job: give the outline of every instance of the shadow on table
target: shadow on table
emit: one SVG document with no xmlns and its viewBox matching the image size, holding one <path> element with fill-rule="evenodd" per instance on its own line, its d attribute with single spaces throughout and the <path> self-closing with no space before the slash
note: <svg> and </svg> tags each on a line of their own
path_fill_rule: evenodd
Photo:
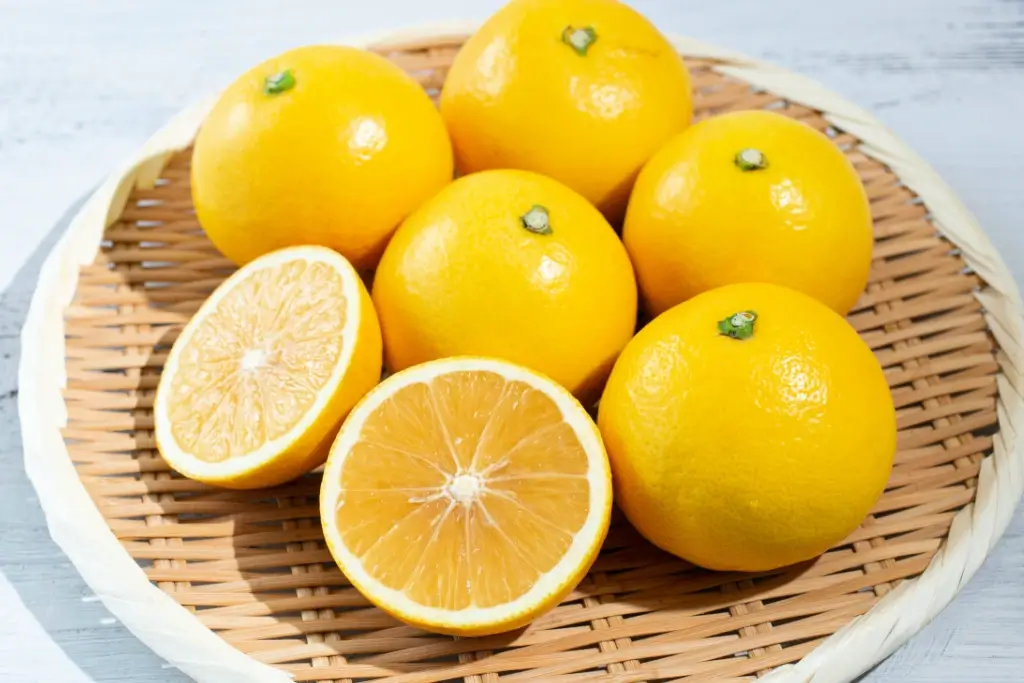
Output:
<svg viewBox="0 0 1024 683">
<path fill-rule="evenodd" d="M 98 683 L 130 681 L 134 683 L 184 683 L 190 679 L 177 670 L 166 668 L 164 662 L 117 622 L 95 597 L 63 553 L 50 538 L 45 519 L 23 467 L 21 434 L 17 405 L 17 375 L 20 358 L 19 337 L 42 264 L 87 196 L 72 204 L 0 296 L 0 576 L 6 577 L 28 609 L 53 640 L 84 673 Z M 0 613 L 11 614 L 11 610 L 0 604 Z"/>
</svg>

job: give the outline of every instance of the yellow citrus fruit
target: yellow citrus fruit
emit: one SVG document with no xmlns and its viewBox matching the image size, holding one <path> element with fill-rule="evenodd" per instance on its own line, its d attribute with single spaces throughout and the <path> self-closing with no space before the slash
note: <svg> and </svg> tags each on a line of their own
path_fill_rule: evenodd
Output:
<svg viewBox="0 0 1024 683">
<path fill-rule="evenodd" d="M 861 523 L 883 491 L 891 469 L 896 443 L 895 409 L 882 371 L 870 350 L 843 318 L 816 300 L 793 290 L 769 284 L 736 284 L 703 293 L 659 316 L 639 333 L 620 356 L 601 400 L 598 422 L 612 463 L 617 503 L 640 532 L 658 546 L 702 567 L 718 570 L 762 571 L 810 559 L 846 538 Z"/>
<path fill-rule="evenodd" d="M 845 315 L 865 288 L 869 273 L 873 239 L 871 213 L 866 193 L 853 166 L 830 139 L 807 125 L 771 111 L 744 111 L 717 116 L 700 122 L 673 139 L 646 164 L 633 190 L 622 236 L 632 258 L 646 308 L 655 315 L 706 290 L 737 282 L 770 282 L 803 291 Z"/>
<path fill-rule="evenodd" d="M 254 488 L 275 485 L 296 477 L 322 464 L 341 421 L 355 403 L 380 380 L 382 357 L 380 330 L 370 299 L 355 269 L 339 254 L 323 247 L 294 247 L 273 252 L 248 263 L 217 288 L 184 328 L 165 361 L 153 408 L 158 449 L 170 466 L 187 477 L 228 488 Z"/>
<path fill-rule="evenodd" d="M 628 256 L 610 225 L 584 198 L 550 178 L 524 171 L 504 170 L 477 173 L 458 179 L 408 218 L 397 231 L 378 267 L 373 286 L 373 299 L 382 323 L 387 367 L 396 371 L 427 360 L 460 355 L 490 356 L 516 362 L 552 377 L 579 397 L 595 398 L 615 359 L 634 333 L 636 318 L 636 286 Z"/>
<path fill-rule="evenodd" d="M 386 379 L 355 408 L 338 435 L 325 468 L 320 500 L 321 519 L 330 551 L 347 578 L 373 603 L 401 620 L 421 628 L 456 635 L 485 635 L 521 627 L 557 604 L 579 583 L 596 557 L 608 529 L 612 501 L 610 470 L 597 428 L 581 405 L 555 382 L 519 366 L 492 359 L 458 358 L 436 361 L 405 370 Z"/>
<path fill-rule="evenodd" d="M 448 74 L 441 94 L 441 111 L 451 133 L 458 167 L 465 173 L 497 168 L 516 168 L 539 172 L 561 181 L 594 203 L 613 223 L 621 220 L 631 187 L 641 166 L 668 138 L 686 128 L 693 117 L 689 74 L 674 47 L 651 23 L 626 4 L 613 0 L 514 0 L 491 17 L 461 48 Z"/>
<path fill-rule="evenodd" d="M 400 68 L 379 55 L 344 46 L 308 46 L 286 52 L 253 68 L 228 87 L 218 100 L 197 135 L 192 162 L 192 193 L 198 219 L 208 236 L 223 254 L 240 265 L 279 247 L 314 243 L 337 250 L 360 270 L 374 266 L 393 230 L 412 210 L 452 180 L 452 150 L 442 119 L 425 92 Z"/>
</svg>

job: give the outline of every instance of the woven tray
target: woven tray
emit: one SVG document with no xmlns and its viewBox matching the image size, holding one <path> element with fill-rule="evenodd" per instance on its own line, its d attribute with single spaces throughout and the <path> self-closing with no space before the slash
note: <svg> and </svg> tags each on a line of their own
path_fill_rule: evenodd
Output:
<svg viewBox="0 0 1024 683">
<path fill-rule="evenodd" d="M 874 350 L 889 380 L 899 415 L 899 450 L 889 487 L 870 517 L 845 542 L 814 562 L 760 575 L 709 573 L 657 552 L 619 519 L 591 573 L 563 604 L 522 632 L 465 641 L 417 632 L 370 607 L 335 567 L 322 541 L 316 503 L 319 474 L 275 490 L 245 493 L 216 490 L 173 474 L 154 450 L 152 400 L 160 369 L 180 327 L 231 269 L 200 232 L 189 199 L 189 144 L 211 101 L 184 111 L 95 193 L 45 264 L 23 333 L 20 403 L 26 465 L 54 537 L 109 609 L 161 656 L 200 682 L 392 679 L 410 683 L 462 679 L 476 683 L 508 678 L 551 681 L 748 680 L 762 674 L 770 682 L 848 681 L 894 650 L 938 612 L 973 574 L 1007 524 L 1024 486 L 1024 458 L 1016 436 L 1022 425 L 1022 304 L 1010 274 L 970 215 L 932 170 L 866 113 L 805 78 L 689 39 L 675 39 L 692 70 L 698 118 L 735 109 L 772 108 L 831 134 L 857 167 L 871 197 L 877 242 L 870 285 L 849 320 Z M 435 93 L 468 27 L 449 27 L 411 32 L 374 45 Z"/>
</svg>

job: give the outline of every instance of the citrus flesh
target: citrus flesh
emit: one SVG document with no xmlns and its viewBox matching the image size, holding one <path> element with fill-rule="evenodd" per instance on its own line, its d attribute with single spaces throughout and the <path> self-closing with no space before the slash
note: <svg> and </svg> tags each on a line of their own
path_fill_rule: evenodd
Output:
<svg viewBox="0 0 1024 683">
<path fill-rule="evenodd" d="M 697 565 L 716 570 L 761 571 L 811 559 L 846 538 L 862 521 L 882 493 L 891 470 L 896 444 L 895 408 L 884 375 L 872 352 L 845 320 L 812 297 L 774 285 L 740 284 L 711 290 L 667 311 L 641 330 L 620 356 L 602 397 L 598 420 L 615 474 L 616 502 L 635 527 L 656 545 Z"/>
<path fill-rule="evenodd" d="M 611 505 L 610 470 L 596 427 L 577 400 L 548 378 L 507 362 L 475 358 L 453 358 L 420 365 L 387 378 L 355 408 L 338 435 L 325 468 L 320 501 L 321 518 L 329 548 L 347 578 L 378 607 L 406 622 L 433 631 L 459 635 L 483 635 L 521 627 L 558 603 L 582 579 L 597 554 L 608 528 Z"/>
<path fill-rule="evenodd" d="M 381 377 L 382 347 L 378 323 L 366 290 L 352 266 L 339 254 L 322 247 L 295 247 L 267 254 L 237 271 L 212 294 L 185 327 L 167 358 L 157 391 L 154 409 L 156 439 L 162 456 L 175 469 L 188 477 L 228 487 L 245 488 L 274 485 L 293 478 L 321 464 L 343 416 Z"/>
</svg>

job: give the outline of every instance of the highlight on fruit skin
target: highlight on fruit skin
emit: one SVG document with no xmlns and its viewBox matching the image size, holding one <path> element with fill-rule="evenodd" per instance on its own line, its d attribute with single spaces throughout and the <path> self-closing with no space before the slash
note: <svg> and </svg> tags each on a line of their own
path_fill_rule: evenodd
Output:
<svg viewBox="0 0 1024 683">
<path fill-rule="evenodd" d="M 367 292 L 355 269 L 338 253 L 319 246 L 299 246 L 271 252 L 247 264 L 226 280 L 211 294 L 180 333 L 167 358 L 156 393 L 154 412 L 156 447 L 169 465 L 184 476 L 214 485 L 239 489 L 273 486 L 297 477 L 322 464 L 341 422 L 355 403 L 379 381 L 382 363 L 382 343 L 378 322 Z"/>
<path fill-rule="evenodd" d="M 523 365 L 555 379 L 588 405 L 595 401 L 616 357 L 635 332 L 637 305 L 636 283 L 626 250 L 605 218 L 579 194 L 551 178 L 522 170 L 493 170 L 461 177 L 420 207 L 395 233 L 376 271 L 372 292 L 384 335 L 385 362 L 391 372 L 437 358 L 465 355 L 496 357 Z"/>
<path fill-rule="evenodd" d="M 422 87 L 398 66 L 379 54 L 343 45 L 312 45 L 292 49 L 254 66 L 224 90 L 202 124 L 195 140 L 191 170 L 191 190 L 198 220 L 217 249 L 238 266 L 277 248 L 305 244 L 328 246 L 342 254 L 359 270 L 373 269 L 396 226 L 421 203 L 453 179 L 453 153 L 442 117 Z"/>
<path fill-rule="evenodd" d="M 624 2 L 613 0 L 513 0 L 493 15 L 464 43 L 454 60 L 442 88 L 440 108 L 452 138 L 457 166 L 462 173 L 508 168 L 539 172 L 566 184 L 599 208 L 613 225 L 620 225 L 631 188 L 642 165 L 667 139 L 688 127 L 692 118 L 692 94 L 688 69 L 670 41 L 648 20 Z"/>
<path fill-rule="evenodd" d="M 581 581 L 598 554 L 609 525 L 612 501 L 609 464 L 596 426 L 580 404 L 557 383 L 524 367 L 494 359 L 462 357 L 424 363 L 390 376 L 364 398 L 342 426 L 325 467 L 320 498 L 320 515 L 328 548 L 346 577 L 376 606 L 404 622 L 431 631 L 462 636 L 490 635 L 522 627 L 558 604 Z"/>
<path fill-rule="evenodd" d="M 872 258 L 873 224 L 867 193 L 854 166 L 834 142 L 811 126 L 773 111 L 749 110 L 716 115 L 700 122 L 668 141 L 644 166 L 633 189 L 621 235 L 634 265 L 644 307 L 653 316 L 709 289 L 740 282 L 768 282 L 798 290 L 815 297 L 843 316 L 853 307 L 867 285 Z"/>
<path fill-rule="evenodd" d="M 883 372 L 870 349 L 843 318 L 810 296 L 772 284 L 743 283 L 710 290 L 666 311 L 641 330 L 620 355 L 601 399 L 598 420 L 614 472 L 616 503 L 639 532 L 657 546 L 692 563 L 712 570 L 765 571 L 812 559 L 840 543 L 861 524 L 883 492 L 892 467 L 897 434 L 894 404 Z"/>
</svg>

